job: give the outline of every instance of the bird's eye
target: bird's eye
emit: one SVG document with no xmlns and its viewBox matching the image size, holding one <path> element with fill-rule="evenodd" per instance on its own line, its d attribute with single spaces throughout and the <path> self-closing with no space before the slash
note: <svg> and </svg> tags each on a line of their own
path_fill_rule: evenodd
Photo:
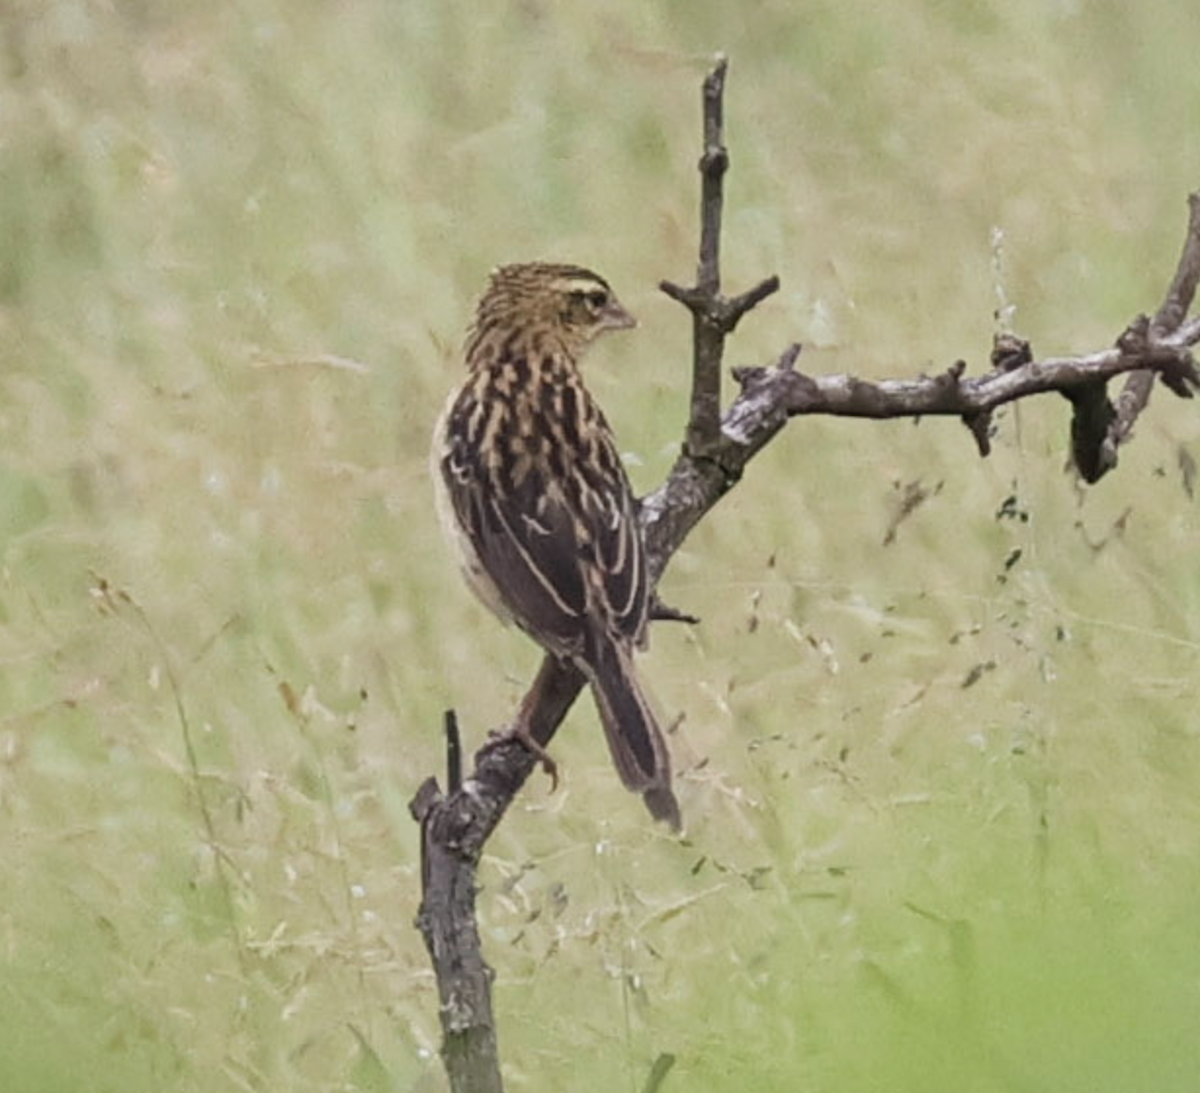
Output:
<svg viewBox="0 0 1200 1093">
<path fill-rule="evenodd" d="M 587 293 L 586 298 L 588 302 L 593 308 L 598 309 L 603 308 L 608 302 L 608 294 L 602 290 L 597 289 Z"/>
</svg>

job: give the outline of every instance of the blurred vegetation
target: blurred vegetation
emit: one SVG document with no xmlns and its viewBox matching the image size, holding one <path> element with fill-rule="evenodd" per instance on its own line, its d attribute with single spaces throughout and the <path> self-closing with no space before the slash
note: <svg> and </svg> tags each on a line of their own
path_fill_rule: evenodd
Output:
<svg viewBox="0 0 1200 1093">
<path fill-rule="evenodd" d="M 1186 192 L 1200 181 L 1200 84 L 1189 5 L 1041 0 L 553 5 L 311 0 L 9 0 L 0 10 L 0 838 L 0 1086 L 8 1090 L 440 1090 L 436 996 L 416 931 L 417 839 L 405 805 L 422 777 L 441 768 L 440 711 L 453 703 L 476 741 L 514 706 L 538 653 L 475 606 L 443 553 L 430 502 L 424 456 L 475 292 L 493 263 L 563 257 L 602 269 L 642 319 L 642 329 L 597 351 L 592 374 L 643 489 L 661 480 L 680 440 L 689 352 L 687 317 L 653 288 L 660 278 L 687 279 L 694 262 L 699 83 L 712 50 L 731 54 L 726 276 L 733 288 L 777 270 L 785 288 L 738 331 L 729 363 L 764 362 L 800 338 L 807 369 L 897 376 L 987 358 L 999 281 L 1038 352 L 1095 350 L 1161 297 L 1181 243 Z M 1200 1065 L 1200 945 L 1194 911 L 1200 860 L 1197 517 L 1185 471 L 1199 431 L 1194 407 L 1159 394 L 1117 473 L 1085 493 L 1065 473 L 1066 407 L 1051 397 L 1010 410 L 986 463 L 957 422 L 796 421 L 692 539 L 667 576 L 667 598 L 704 616 L 699 629 L 660 628 L 643 670 L 674 732 L 689 840 L 671 841 L 616 783 L 591 708 L 582 702 L 556 742 L 564 788 L 533 782 L 490 849 L 481 904 L 511 1090 L 637 1090 L 660 1051 L 678 1056 L 664 1090 L 1192 1090 Z M 884 542 L 907 493 L 928 495 Z M 1005 232 L 999 273 L 990 234 Z"/>
</svg>

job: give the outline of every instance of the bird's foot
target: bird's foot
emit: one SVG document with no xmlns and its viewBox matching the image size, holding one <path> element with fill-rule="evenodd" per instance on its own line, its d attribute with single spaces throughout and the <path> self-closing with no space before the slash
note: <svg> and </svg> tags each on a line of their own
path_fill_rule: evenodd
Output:
<svg viewBox="0 0 1200 1093">
<path fill-rule="evenodd" d="M 518 741 L 534 756 L 538 763 L 551 780 L 551 794 L 558 789 L 558 764 L 543 745 L 536 740 L 524 724 L 519 723 L 506 731 L 497 733 L 498 738 Z"/>
</svg>

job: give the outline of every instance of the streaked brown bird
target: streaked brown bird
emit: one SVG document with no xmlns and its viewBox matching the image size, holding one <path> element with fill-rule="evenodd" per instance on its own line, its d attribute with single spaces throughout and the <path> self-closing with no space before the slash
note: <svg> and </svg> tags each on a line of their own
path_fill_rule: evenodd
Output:
<svg viewBox="0 0 1200 1093">
<path fill-rule="evenodd" d="M 652 815 L 678 829 L 681 815 L 671 787 L 670 759 L 663 735 L 636 678 L 632 652 L 645 635 L 649 597 L 644 542 L 634 497 L 606 418 L 581 379 L 580 360 L 599 335 L 637 325 L 603 277 L 579 266 L 537 262 L 497 268 L 480 301 L 464 348 L 468 377 L 451 398 L 435 432 L 432 460 L 440 513 L 468 581 L 482 602 L 503 619 L 514 621 L 552 655 L 575 664 L 590 684 L 614 763 L 626 787 L 642 795 Z M 544 760 L 546 751 L 532 738 L 523 710 L 513 732 Z"/>
</svg>

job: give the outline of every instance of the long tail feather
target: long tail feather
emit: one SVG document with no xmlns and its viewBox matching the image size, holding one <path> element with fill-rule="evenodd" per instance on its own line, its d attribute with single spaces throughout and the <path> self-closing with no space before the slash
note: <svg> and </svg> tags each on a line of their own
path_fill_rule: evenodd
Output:
<svg viewBox="0 0 1200 1093">
<path fill-rule="evenodd" d="M 671 765 L 666 743 L 655 716 L 638 684 L 630 650 L 610 639 L 600 639 L 591 650 L 586 664 L 582 665 L 589 679 L 614 763 L 625 787 L 642 794 L 647 807 L 655 819 L 665 821 L 676 831 L 681 825 L 679 807 L 671 788 Z"/>
</svg>

